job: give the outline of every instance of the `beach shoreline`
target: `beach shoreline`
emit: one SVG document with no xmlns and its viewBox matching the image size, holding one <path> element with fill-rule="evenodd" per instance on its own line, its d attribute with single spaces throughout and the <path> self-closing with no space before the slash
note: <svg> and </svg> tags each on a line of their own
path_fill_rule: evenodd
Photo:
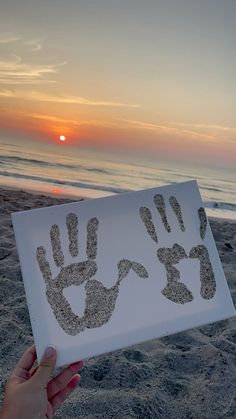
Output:
<svg viewBox="0 0 236 419">
<path fill-rule="evenodd" d="M 112 193 L 106 196 L 100 197 L 101 196 L 92 197 L 94 196 L 89 196 L 85 194 L 78 195 L 71 193 L 63 191 L 58 192 L 56 188 L 54 192 L 45 190 L 36 190 L 32 188 L 28 187 L 21 188 L 21 187 L 14 186 L 2 184 L 0 182 L 0 197 L 1 195 L 1 191 L 8 191 L 17 192 L 28 193 L 31 195 L 40 196 L 45 198 L 49 197 L 53 199 L 62 203 L 66 203 L 60 201 L 64 201 L 69 202 L 73 202 L 90 199 L 95 199 L 104 198 L 108 196 L 112 196 Z M 225 217 L 225 215 L 221 215 L 215 216 L 214 212 L 210 209 L 206 207 L 206 211 L 208 218 L 214 220 L 227 221 L 235 223 L 236 221 L 236 214 L 234 218 Z M 129 191 L 128 193 L 133 191 Z"/>
<path fill-rule="evenodd" d="M 162 418 L 232 418 L 236 416 L 236 318 L 226 320 L 166 337 L 161 339 L 157 339 L 97 357 L 86 362 L 81 374 L 81 384 L 75 391 L 72 396 L 62 407 L 54 417 L 58 419 L 75 418 L 81 417 L 86 418 Z M 0 187 L 0 306 L 1 314 L 0 355 L 0 368 L 1 372 L 0 387 L 3 394 L 5 380 L 22 353 L 33 341 L 31 328 L 12 225 L 10 216 L 12 212 L 71 202 L 76 199 L 54 196 L 42 193 L 28 192 L 24 190 Z M 236 220 L 210 218 L 210 223 L 234 303 L 236 302 Z"/>
<path fill-rule="evenodd" d="M 91 198 L 86 196 L 80 195 L 79 196 L 72 193 L 61 192 L 57 192 L 56 188 L 54 192 L 45 190 L 35 189 L 28 187 L 21 188 L 21 187 L 9 185 L 1 184 L 0 182 L 0 197 L 2 193 L 2 191 L 8 191 L 17 192 L 28 193 L 32 195 L 49 197 L 62 200 L 64 199 L 68 200 L 73 201 L 77 200 L 78 201 L 86 199 L 93 199 Z"/>
</svg>

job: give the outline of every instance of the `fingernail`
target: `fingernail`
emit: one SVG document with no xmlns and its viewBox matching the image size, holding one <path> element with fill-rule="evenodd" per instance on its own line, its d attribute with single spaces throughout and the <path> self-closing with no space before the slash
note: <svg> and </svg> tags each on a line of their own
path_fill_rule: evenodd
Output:
<svg viewBox="0 0 236 419">
<path fill-rule="evenodd" d="M 54 348 L 51 346 L 47 347 L 47 348 L 45 353 L 48 358 L 53 358 L 55 356 L 56 352 L 55 348 Z"/>
</svg>

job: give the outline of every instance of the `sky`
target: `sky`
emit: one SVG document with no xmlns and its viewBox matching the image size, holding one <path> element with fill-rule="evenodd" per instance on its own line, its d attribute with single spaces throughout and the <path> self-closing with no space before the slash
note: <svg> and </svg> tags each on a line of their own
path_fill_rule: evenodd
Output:
<svg viewBox="0 0 236 419">
<path fill-rule="evenodd" d="M 166 159 L 229 167 L 236 167 L 236 50 L 235 46 L 236 32 L 236 0 L 230 0 L 39 0 L 9 0 L 1 3 L 0 28 L 0 140 L 15 138 L 19 140 L 29 139 L 33 142 L 58 142 L 59 135 L 66 135 L 66 145 L 125 152 Z"/>
</svg>

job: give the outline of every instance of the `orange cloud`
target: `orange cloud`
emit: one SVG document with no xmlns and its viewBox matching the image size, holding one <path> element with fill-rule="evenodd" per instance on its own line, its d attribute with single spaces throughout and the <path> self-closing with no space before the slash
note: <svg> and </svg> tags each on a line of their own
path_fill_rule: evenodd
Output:
<svg viewBox="0 0 236 419">
<path fill-rule="evenodd" d="M 58 67 L 66 64 L 66 62 L 62 62 L 60 63 L 43 65 L 28 63 L 24 63 L 21 58 L 21 57 L 11 53 L 12 59 L 4 60 L 0 60 L 0 84 L 4 84 L 17 85 L 25 84 L 29 85 L 33 84 L 56 83 L 56 80 L 50 77 L 54 75 L 58 72 Z M 10 90 L 1 90 L 1 96 L 6 97 L 14 97 L 14 92 Z"/>
<path fill-rule="evenodd" d="M 2 89 L 0 92 L 0 97 L 13 99 L 17 99 L 33 101 L 42 102 L 52 102 L 65 104 L 86 105 L 91 106 L 114 107 L 134 108 L 138 108 L 141 106 L 137 104 L 130 104 L 111 101 L 97 100 L 89 99 L 82 97 L 78 96 L 74 96 L 54 94 L 37 91 L 29 91 L 31 92 L 23 91 L 15 91 L 8 89 Z M 1 72 L 0 75 L 1 78 Z"/>
</svg>

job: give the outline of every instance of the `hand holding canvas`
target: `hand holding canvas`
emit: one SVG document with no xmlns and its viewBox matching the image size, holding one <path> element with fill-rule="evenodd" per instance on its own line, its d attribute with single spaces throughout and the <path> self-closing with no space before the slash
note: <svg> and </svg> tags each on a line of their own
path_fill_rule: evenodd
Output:
<svg viewBox="0 0 236 419">
<path fill-rule="evenodd" d="M 53 371 L 56 361 L 56 350 L 51 347 L 47 348 L 41 361 L 37 368 L 32 368 L 36 358 L 35 346 L 33 345 L 25 352 L 17 364 L 7 382 L 3 406 L 3 408 L 0 414 L 0 419 L 51 419 L 58 408 L 76 387 L 80 379 L 80 375 L 76 374 L 82 365 L 82 361 L 72 364 L 65 369 L 58 375 L 49 381 L 50 375 Z"/>
</svg>

